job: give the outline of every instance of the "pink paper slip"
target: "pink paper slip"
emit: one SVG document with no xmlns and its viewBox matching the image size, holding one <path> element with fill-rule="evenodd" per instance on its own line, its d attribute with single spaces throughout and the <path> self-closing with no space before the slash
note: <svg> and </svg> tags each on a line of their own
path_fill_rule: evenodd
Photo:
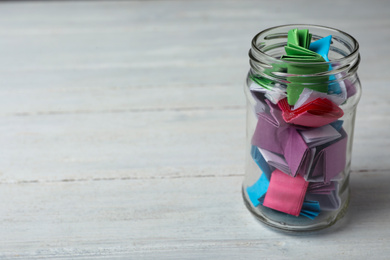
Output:
<svg viewBox="0 0 390 260">
<path fill-rule="evenodd" d="M 271 177 L 267 193 L 266 193 L 263 205 L 272 209 L 296 216 L 300 214 L 308 184 L 304 179 L 304 178 L 299 175 L 295 177 L 290 176 L 277 169 L 271 174 Z"/>
</svg>

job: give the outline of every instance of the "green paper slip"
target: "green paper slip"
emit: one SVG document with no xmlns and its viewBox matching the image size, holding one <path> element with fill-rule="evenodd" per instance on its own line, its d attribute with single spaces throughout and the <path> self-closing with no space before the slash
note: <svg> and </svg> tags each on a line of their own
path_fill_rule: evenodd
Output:
<svg viewBox="0 0 390 260">
<path fill-rule="evenodd" d="M 320 64 L 302 64 L 303 63 L 312 63 L 325 62 L 325 59 L 319 54 L 308 49 L 309 48 L 312 36 L 307 29 L 297 30 L 299 29 L 293 29 L 288 32 L 288 42 L 285 48 L 286 54 L 281 57 L 282 60 L 294 62 L 300 62 L 301 64 L 286 64 L 288 74 L 305 75 L 315 74 L 327 71 L 329 66 Z M 322 82 L 327 82 L 327 78 L 323 76 L 303 77 L 295 76 L 291 76 L 286 79 L 291 83 L 287 83 L 287 99 L 289 105 L 294 105 L 298 99 L 304 88 L 306 88 L 321 92 L 327 93 L 328 89 L 328 85 Z M 302 85 L 304 84 L 310 84 L 308 85 Z"/>
<path fill-rule="evenodd" d="M 296 56 L 301 57 L 301 56 L 306 58 L 309 57 L 316 61 L 321 62 L 325 61 L 325 60 L 321 55 L 314 52 L 310 50 L 294 44 L 289 44 L 291 45 L 285 46 L 285 50 L 287 54 L 282 57 L 288 56 L 286 57 Z"/>
<path fill-rule="evenodd" d="M 263 77 L 259 78 L 261 77 L 250 76 L 250 79 L 255 82 L 262 87 L 268 90 L 271 90 L 272 88 L 273 81 Z"/>
<path fill-rule="evenodd" d="M 304 48 L 308 49 L 311 41 L 312 36 L 309 32 L 308 29 L 303 29 L 299 30 L 297 29 L 293 29 L 288 32 L 288 45 L 293 44 L 304 47 Z"/>
</svg>

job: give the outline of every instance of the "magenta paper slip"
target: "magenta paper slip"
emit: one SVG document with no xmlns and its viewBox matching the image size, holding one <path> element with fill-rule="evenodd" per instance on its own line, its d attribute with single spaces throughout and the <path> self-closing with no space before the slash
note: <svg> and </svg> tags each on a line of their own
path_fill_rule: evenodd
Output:
<svg viewBox="0 0 390 260">
<path fill-rule="evenodd" d="M 269 185 L 268 190 L 265 196 L 263 205 L 272 209 L 296 216 L 300 216 L 299 215 L 301 211 L 306 191 L 308 186 L 308 182 L 307 182 L 300 176 L 293 177 L 286 174 L 277 169 L 271 174 L 271 177 Z"/>
</svg>

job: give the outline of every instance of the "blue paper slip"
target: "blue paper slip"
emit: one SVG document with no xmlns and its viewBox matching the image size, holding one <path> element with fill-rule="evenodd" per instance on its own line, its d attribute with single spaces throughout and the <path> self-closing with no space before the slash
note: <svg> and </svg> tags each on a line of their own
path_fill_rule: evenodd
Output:
<svg viewBox="0 0 390 260">
<path fill-rule="evenodd" d="M 246 188 L 246 190 L 250 200 L 255 207 L 259 205 L 260 203 L 259 199 L 267 192 L 269 184 L 269 182 L 265 174 L 262 174 L 261 176 L 255 184 Z"/>
<path fill-rule="evenodd" d="M 328 54 L 332 38 L 332 35 L 328 35 L 330 36 L 325 37 L 313 42 L 311 42 L 309 48 L 310 50 L 315 52 L 323 57 L 326 62 L 329 62 Z"/>
<path fill-rule="evenodd" d="M 330 46 L 332 39 L 332 35 L 327 36 L 311 43 L 310 44 L 309 48 L 310 50 L 315 52 L 323 57 L 326 62 L 329 62 L 328 54 L 330 47 Z M 328 93 L 333 94 L 339 94 L 341 93 L 341 89 L 338 83 L 336 82 L 328 85 Z M 332 81 L 336 80 L 336 79 L 334 75 L 330 75 L 328 80 Z M 332 69 L 331 65 L 329 65 L 329 69 L 331 70 Z"/>
<path fill-rule="evenodd" d="M 305 200 L 303 203 L 302 209 L 300 213 L 301 216 L 303 216 L 313 219 L 319 215 L 320 211 L 320 205 L 318 201 L 315 201 Z"/>
<path fill-rule="evenodd" d="M 339 120 L 335 121 L 329 124 L 336 129 L 336 130 L 340 132 L 341 129 L 344 121 L 342 120 Z"/>
<path fill-rule="evenodd" d="M 253 145 L 252 144 L 251 151 L 251 155 L 253 159 L 260 168 L 263 173 L 265 174 L 268 179 L 268 181 L 272 172 L 272 171 L 268 164 L 261 153 L 260 152 L 257 146 Z"/>
</svg>

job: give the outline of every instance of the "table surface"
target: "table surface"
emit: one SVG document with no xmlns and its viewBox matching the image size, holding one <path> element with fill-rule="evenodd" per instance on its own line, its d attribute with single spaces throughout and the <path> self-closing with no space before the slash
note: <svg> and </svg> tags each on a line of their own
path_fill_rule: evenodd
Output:
<svg viewBox="0 0 390 260">
<path fill-rule="evenodd" d="M 106 258 L 111 259 L 308 259 L 386 259 L 390 253 L 390 192 L 390 101 L 389 81 L 390 1 L 368 1 L 190 1 L 30 1 L 0 2 L 0 199 L 0 259 Z M 244 173 L 245 101 L 242 86 L 249 66 L 247 53 L 252 37 L 262 29 L 288 23 L 310 23 L 330 26 L 349 32 L 360 42 L 362 61 L 358 71 L 364 91 L 357 114 L 351 178 L 352 200 L 348 214 L 342 225 L 324 232 L 297 236 L 275 232 L 257 222 L 244 206 L 240 191 Z"/>
</svg>

